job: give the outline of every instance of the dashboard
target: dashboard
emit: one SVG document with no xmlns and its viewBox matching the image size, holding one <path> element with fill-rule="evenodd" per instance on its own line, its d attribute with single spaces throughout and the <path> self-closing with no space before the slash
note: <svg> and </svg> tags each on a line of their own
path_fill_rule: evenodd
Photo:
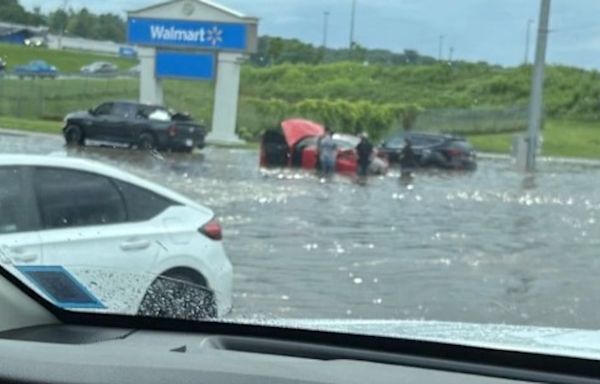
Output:
<svg viewBox="0 0 600 384">
<path fill-rule="evenodd" d="M 220 322 L 197 322 L 72 312 L 53 306 L 5 270 L 0 267 L 0 383 L 24 384 L 93 383 L 268 383 L 277 384 L 314 383 L 401 383 L 405 384 L 436 383 L 462 384 L 479 383 L 489 384 L 514 383 L 591 383 L 600 381 L 600 362 L 592 360 L 496 350 L 430 342 Z"/>
</svg>

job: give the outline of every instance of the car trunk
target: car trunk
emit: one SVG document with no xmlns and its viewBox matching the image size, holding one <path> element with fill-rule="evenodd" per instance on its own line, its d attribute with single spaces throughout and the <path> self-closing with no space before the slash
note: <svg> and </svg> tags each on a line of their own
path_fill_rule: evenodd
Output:
<svg viewBox="0 0 600 384">
<path fill-rule="evenodd" d="M 277 167 L 286 166 L 288 165 L 290 152 L 286 139 L 280 129 L 268 130 L 263 134 L 261 145 L 261 166 Z"/>
</svg>

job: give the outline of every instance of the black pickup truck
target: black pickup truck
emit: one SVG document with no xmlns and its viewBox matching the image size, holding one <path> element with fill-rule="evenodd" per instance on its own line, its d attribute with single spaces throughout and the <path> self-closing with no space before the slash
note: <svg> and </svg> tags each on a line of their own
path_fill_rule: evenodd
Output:
<svg viewBox="0 0 600 384">
<path fill-rule="evenodd" d="M 135 146 L 140 149 L 149 149 L 170 150 L 190 152 L 195 148 L 204 148 L 206 131 L 205 127 L 193 121 L 189 114 L 175 113 L 161 106 L 144 104 L 130 101 L 115 101 L 104 103 L 87 111 L 74 112 L 67 115 L 64 120 L 63 134 L 68 145 L 85 145 L 86 140 L 91 140 L 127 144 L 131 147 Z"/>
</svg>

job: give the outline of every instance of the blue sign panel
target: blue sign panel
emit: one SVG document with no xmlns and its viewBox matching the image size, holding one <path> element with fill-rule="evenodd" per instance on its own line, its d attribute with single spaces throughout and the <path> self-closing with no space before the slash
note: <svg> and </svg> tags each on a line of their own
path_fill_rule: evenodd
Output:
<svg viewBox="0 0 600 384">
<path fill-rule="evenodd" d="M 142 18 L 130 17 L 128 21 L 128 43 L 133 44 L 151 46 L 164 46 L 194 48 L 208 48 L 226 50 L 243 51 L 247 50 L 247 28 L 245 24 L 208 22 Z"/>
<path fill-rule="evenodd" d="M 15 266 L 25 277 L 39 289 L 44 293 L 57 305 L 66 309 L 105 309 L 106 307 L 73 275 L 61 266 Z"/>
<path fill-rule="evenodd" d="M 177 78 L 201 80 L 213 80 L 215 72 L 215 60 L 213 54 L 207 53 L 191 53 L 168 51 L 158 51 L 156 55 L 156 76 L 159 78 Z"/>
<path fill-rule="evenodd" d="M 119 54 L 120 56 L 125 57 L 133 58 L 137 57 L 137 52 L 134 48 L 121 46 L 120 48 L 119 46 Z"/>
</svg>

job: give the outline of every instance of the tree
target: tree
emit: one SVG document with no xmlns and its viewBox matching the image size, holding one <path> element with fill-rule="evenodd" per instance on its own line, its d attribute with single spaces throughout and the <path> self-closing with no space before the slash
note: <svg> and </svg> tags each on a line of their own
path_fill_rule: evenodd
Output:
<svg viewBox="0 0 600 384">
<path fill-rule="evenodd" d="M 93 35 L 95 39 L 106 40 L 121 42 L 125 40 L 125 32 L 126 28 L 125 23 L 120 17 L 114 14 L 106 13 L 108 14 L 102 14 L 97 17 L 97 21 L 95 27 L 93 31 Z"/>
<path fill-rule="evenodd" d="M 35 6 L 37 7 L 34 7 L 33 11 L 34 12 L 29 14 L 29 20 L 28 24 L 34 25 L 37 26 L 43 26 L 47 25 L 47 16 L 43 14 L 42 15 L 41 9 L 39 6 Z"/>
<path fill-rule="evenodd" d="M 66 30 L 67 30 L 68 34 L 80 37 L 87 38 L 94 38 L 93 30 L 95 32 L 96 24 L 96 18 L 84 7 L 76 14 L 72 15 L 69 19 Z"/>
<path fill-rule="evenodd" d="M 30 15 L 19 3 L 18 0 L 0 0 L 0 20 L 13 23 L 26 24 L 31 24 Z"/>
<path fill-rule="evenodd" d="M 49 13 L 47 17 L 49 27 L 51 32 L 56 33 L 60 33 L 64 31 L 66 27 L 68 22 L 69 16 L 62 8 L 57 10 Z"/>
</svg>

